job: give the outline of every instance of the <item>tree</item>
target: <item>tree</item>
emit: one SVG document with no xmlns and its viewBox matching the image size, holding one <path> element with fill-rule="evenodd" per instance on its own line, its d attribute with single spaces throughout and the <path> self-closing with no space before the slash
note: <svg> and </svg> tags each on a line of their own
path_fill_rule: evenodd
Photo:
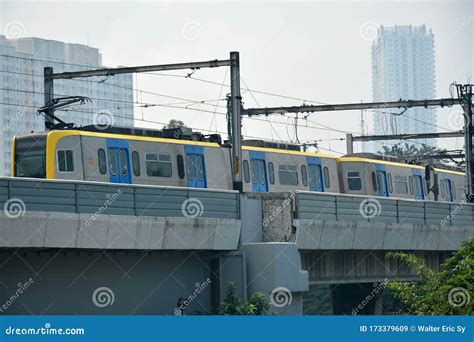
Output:
<svg viewBox="0 0 474 342">
<path fill-rule="evenodd" d="M 184 128 L 187 128 L 183 121 L 179 120 L 171 119 L 168 124 L 163 127 L 163 129 Z"/>
<path fill-rule="evenodd" d="M 267 313 L 270 307 L 270 303 L 266 299 L 264 294 L 260 292 L 254 293 L 251 297 L 249 301 L 243 300 L 237 297 L 235 284 L 230 281 L 226 289 L 226 294 L 224 302 L 216 314 L 221 315 L 263 315 Z"/>
<path fill-rule="evenodd" d="M 474 238 L 464 243 L 460 249 L 452 254 L 440 267 L 440 272 L 436 273 L 427 266 L 424 260 L 412 254 L 399 252 L 393 253 L 389 253 L 387 256 L 401 261 L 407 264 L 412 271 L 420 278 L 420 282 L 392 282 L 387 285 L 394 291 L 395 297 L 399 299 L 404 306 L 403 313 L 415 315 L 474 315 L 474 298 L 470 298 L 474 293 Z"/>
</svg>

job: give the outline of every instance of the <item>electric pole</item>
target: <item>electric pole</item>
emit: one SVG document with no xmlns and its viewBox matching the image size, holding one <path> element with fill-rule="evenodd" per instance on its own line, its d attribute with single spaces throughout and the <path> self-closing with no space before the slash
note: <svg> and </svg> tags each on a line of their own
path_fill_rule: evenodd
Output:
<svg viewBox="0 0 474 342">
<path fill-rule="evenodd" d="M 459 101 L 463 109 L 464 113 L 465 122 L 464 126 L 465 142 L 465 150 L 467 189 L 467 201 L 473 204 L 474 200 L 474 182 L 473 178 L 474 174 L 474 166 L 473 143 L 473 135 L 474 131 L 472 115 L 472 107 L 473 99 L 472 84 L 467 84 L 465 85 L 456 85 L 457 93 Z"/>
<path fill-rule="evenodd" d="M 196 62 L 168 64 L 130 67 L 106 68 L 71 72 L 53 73 L 53 68 L 49 67 L 44 69 L 44 84 L 45 94 L 44 99 L 45 103 L 42 111 L 45 115 L 45 126 L 46 130 L 54 129 L 54 120 L 62 122 L 54 116 L 54 105 L 59 99 L 54 99 L 54 80 L 59 79 L 69 79 L 99 76 L 111 76 L 119 74 L 163 71 L 189 69 L 194 70 L 205 68 L 212 68 L 225 66 L 229 66 L 231 70 L 231 92 L 232 114 L 232 145 L 233 175 L 233 184 L 235 190 L 242 191 L 242 170 L 241 166 L 242 162 L 241 139 L 241 104 L 240 81 L 240 65 L 238 52 L 230 52 L 230 59 L 224 60 L 216 60 Z"/>
</svg>

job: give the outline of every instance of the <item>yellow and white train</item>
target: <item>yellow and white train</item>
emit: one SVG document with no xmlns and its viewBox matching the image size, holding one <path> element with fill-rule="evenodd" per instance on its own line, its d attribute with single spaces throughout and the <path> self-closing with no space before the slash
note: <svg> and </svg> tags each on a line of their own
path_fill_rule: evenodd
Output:
<svg viewBox="0 0 474 342">
<path fill-rule="evenodd" d="M 80 180 L 119 183 L 226 189 L 232 189 L 231 150 L 229 146 L 213 142 L 152 136 L 131 134 L 119 134 L 86 127 L 80 129 L 62 130 L 36 133 L 15 137 L 13 142 L 12 165 L 12 175 L 19 177 Z M 436 168 L 385 160 L 373 154 L 355 154 L 338 158 L 331 155 L 298 151 L 298 147 L 258 141 L 244 141 L 243 152 L 243 186 L 245 192 L 276 192 L 302 190 L 322 192 L 354 194 L 451 202 L 461 202 L 465 197 L 465 173 L 447 168 Z M 126 128 L 120 131 L 127 133 Z"/>
</svg>

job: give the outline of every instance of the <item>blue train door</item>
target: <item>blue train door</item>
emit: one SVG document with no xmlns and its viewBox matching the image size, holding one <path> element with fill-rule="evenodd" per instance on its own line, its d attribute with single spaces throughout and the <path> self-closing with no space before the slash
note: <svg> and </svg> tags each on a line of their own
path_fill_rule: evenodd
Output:
<svg viewBox="0 0 474 342">
<path fill-rule="evenodd" d="M 250 163 L 252 187 L 252 192 L 268 192 L 268 187 L 266 167 L 266 163 L 265 154 L 262 152 L 249 151 L 249 155 L 250 159 Z"/>
<path fill-rule="evenodd" d="M 207 188 L 206 172 L 204 156 L 204 150 L 202 146 L 194 146 L 186 145 L 185 148 L 186 157 L 187 177 L 187 183 L 188 187 L 203 188 Z"/>
<path fill-rule="evenodd" d="M 420 200 L 426 199 L 425 198 L 425 193 L 424 189 L 423 178 L 421 172 L 422 171 L 417 170 L 413 171 L 414 191 L 415 195 L 415 199 Z"/>
<path fill-rule="evenodd" d="M 387 181 L 387 177 L 385 165 L 377 165 L 376 163 L 376 174 L 377 186 L 378 196 L 385 197 L 389 197 L 388 186 Z"/>
<path fill-rule="evenodd" d="M 323 179 L 321 164 L 321 159 L 317 157 L 307 157 L 309 184 L 310 191 L 319 192 L 324 192 Z"/>
<path fill-rule="evenodd" d="M 129 155 L 129 148 L 128 141 L 124 140 L 116 139 L 107 139 L 107 145 L 109 161 L 109 176 L 110 182 L 115 183 L 123 183 L 130 184 L 131 182 L 130 168 Z"/>
</svg>

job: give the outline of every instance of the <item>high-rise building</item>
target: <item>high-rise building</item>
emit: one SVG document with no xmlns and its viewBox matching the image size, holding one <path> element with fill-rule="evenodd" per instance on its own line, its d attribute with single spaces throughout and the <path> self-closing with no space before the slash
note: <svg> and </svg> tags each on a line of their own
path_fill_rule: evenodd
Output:
<svg viewBox="0 0 474 342">
<path fill-rule="evenodd" d="M 54 68 L 54 72 L 75 71 L 102 67 L 102 57 L 98 49 L 87 46 L 37 38 L 25 38 L 10 40 L 0 34 L 0 77 L 1 81 L 0 94 L 0 172 L 2 176 L 11 174 L 11 149 L 13 136 L 27 133 L 33 131 L 44 131 L 44 117 L 37 114 L 37 108 L 44 106 L 44 67 L 50 66 Z M 78 127 L 96 123 L 97 118 L 106 119 L 107 123 L 123 126 L 133 126 L 133 79 L 131 74 L 114 75 L 109 78 L 102 77 L 80 78 L 69 80 L 54 80 L 54 97 L 75 96 L 87 96 L 91 101 L 81 105 L 76 105 L 69 107 L 64 111 L 57 111 L 55 115 L 67 122 L 74 122 Z"/>
<path fill-rule="evenodd" d="M 435 71 L 434 48 L 434 36 L 430 29 L 428 32 L 425 26 L 410 26 L 379 27 L 377 38 L 372 45 L 372 81 L 373 101 L 419 100 L 435 98 Z M 436 110 L 432 108 L 424 108 L 420 107 L 410 109 L 398 116 L 390 113 L 400 113 L 402 110 L 382 108 L 375 110 L 373 124 L 373 134 L 380 134 L 425 133 L 436 131 Z M 425 139 L 407 143 L 420 147 L 421 143 L 435 147 L 436 139 Z M 381 141 L 369 143 L 366 147 L 374 152 L 382 150 Z M 383 145 L 390 146 L 400 143 L 400 141 L 383 141 Z"/>
</svg>

